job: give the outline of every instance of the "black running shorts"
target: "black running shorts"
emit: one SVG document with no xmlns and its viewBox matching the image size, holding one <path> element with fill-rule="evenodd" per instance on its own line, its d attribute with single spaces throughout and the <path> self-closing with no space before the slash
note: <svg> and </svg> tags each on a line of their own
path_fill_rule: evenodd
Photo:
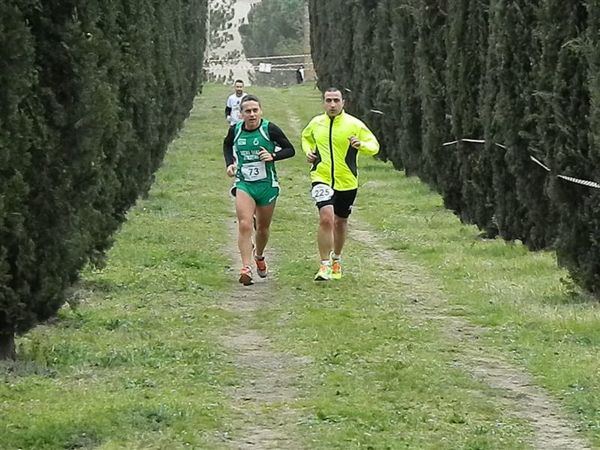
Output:
<svg viewBox="0 0 600 450">
<path fill-rule="evenodd" d="M 333 196 L 328 200 L 316 202 L 316 206 L 320 209 L 324 206 L 333 205 L 335 215 L 342 218 L 348 218 L 351 212 L 353 204 L 357 195 L 357 189 L 344 191 L 340 191 L 333 189 Z M 313 187 L 321 183 L 316 182 L 312 184 Z"/>
</svg>

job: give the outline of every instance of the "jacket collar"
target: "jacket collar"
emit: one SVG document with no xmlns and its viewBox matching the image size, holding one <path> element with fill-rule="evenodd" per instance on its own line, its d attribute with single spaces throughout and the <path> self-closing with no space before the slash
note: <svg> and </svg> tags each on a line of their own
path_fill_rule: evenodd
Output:
<svg viewBox="0 0 600 450">
<path fill-rule="evenodd" d="M 342 120 L 342 118 L 345 114 L 345 110 L 343 108 L 339 115 L 337 115 L 333 117 L 333 119 L 326 113 L 324 113 L 327 119 L 332 120 L 333 120 L 335 124 L 336 121 Z"/>
</svg>

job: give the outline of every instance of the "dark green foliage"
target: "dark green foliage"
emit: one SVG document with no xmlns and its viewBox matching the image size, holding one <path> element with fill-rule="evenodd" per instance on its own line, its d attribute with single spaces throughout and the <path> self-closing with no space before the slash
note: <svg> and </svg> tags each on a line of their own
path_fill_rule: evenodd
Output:
<svg viewBox="0 0 600 450">
<path fill-rule="evenodd" d="M 389 37 L 389 33 L 392 26 L 392 16 L 391 12 L 393 0 L 380 0 L 374 12 L 376 25 L 373 31 L 373 51 L 371 55 L 372 61 L 367 69 L 373 79 L 369 82 L 374 92 L 368 100 L 368 108 L 383 112 L 383 114 L 374 113 L 370 111 L 370 128 L 380 137 L 380 151 L 378 155 L 380 159 L 394 161 L 389 154 L 396 146 L 396 131 L 395 120 L 399 107 L 399 95 L 393 70 L 393 49 Z"/>
<path fill-rule="evenodd" d="M 447 146 L 447 153 L 454 156 L 449 160 L 456 164 L 456 176 L 452 188 L 445 195 L 446 205 L 457 213 L 463 221 L 476 224 L 490 236 L 495 234 L 495 229 L 491 223 L 493 214 L 493 193 L 491 181 L 491 169 L 485 158 L 484 147 L 480 144 L 460 141 L 465 138 L 481 139 L 484 134 L 482 111 L 488 39 L 488 18 L 489 2 L 477 0 L 451 0 L 448 5 L 449 11 L 447 45 L 447 92 L 452 133 L 452 141 L 459 141 L 455 144 Z"/>
<path fill-rule="evenodd" d="M 535 123 L 534 137 L 529 141 L 529 151 L 531 155 L 546 165 L 556 168 L 554 162 L 555 146 L 560 139 L 560 131 L 555 111 L 555 99 L 554 88 L 558 55 L 561 47 L 569 38 L 568 24 L 563 19 L 570 14 L 572 6 L 560 0 L 546 0 L 540 4 L 537 10 L 538 27 L 533 37 L 536 50 L 539 55 L 534 71 L 535 91 L 532 98 L 532 104 L 533 112 L 532 119 Z M 531 241 L 541 246 L 553 246 L 556 238 L 558 220 L 556 206 L 550 199 L 547 194 L 555 180 L 545 169 L 538 165 L 534 165 L 529 176 L 532 182 L 532 188 L 541 190 L 535 197 L 535 204 L 525 201 L 529 205 L 528 212 L 533 224 Z M 576 32 L 572 28 L 571 33 Z"/>
<path fill-rule="evenodd" d="M 146 192 L 170 142 L 186 117 L 198 88 L 205 38 L 206 2 L 197 0 L 143 1 L 42 2 L 9 0 L 0 5 L 0 82 L 3 87 L 0 91 L 0 246 L 0 333 L 25 332 L 37 322 L 51 317 L 64 302 L 65 290 L 77 280 L 79 270 L 89 261 L 99 264 L 111 243 L 111 237 L 125 219 L 125 214 L 138 197 Z"/>
<path fill-rule="evenodd" d="M 374 36 L 376 22 L 372 20 L 372 16 L 375 14 L 373 2 L 367 2 L 363 1 L 355 3 L 351 11 L 352 15 L 352 23 L 356 25 L 353 32 L 352 47 L 353 62 L 355 69 L 351 73 L 351 80 L 349 84 L 352 88 L 352 112 L 367 119 L 370 109 L 372 109 L 373 101 L 376 95 L 376 82 L 375 73 L 379 68 L 377 63 L 375 63 L 375 52 L 371 51 L 365 51 L 365 49 L 371 49 L 375 47 Z"/>
<path fill-rule="evenodd" d="M 382 117 L 370 111 L 375 108 L 374 101 L 378 96 L 377 87 L 386 89 L 386 85 L 378 86 L 378 80 L 377 76 L 382 70 L 381 66 L 386 63 L 380 59 L 390 47 L 389 42 L 380 42 L 380 55 L 372 51 L 365 51 L 365 49 L 371 49 L 375 47 L 375 31 L 378 25 L 373 19 L 376 14 L 377 1 L 361 1 L 353 3 L 350 11 L 352 15 L 352 23 L 355 27 L 352 33 L 351 47 L 352 62 L 355 69 L 349 73 L 350 79 L 346 86 L 351 88 L 351 93 L 347 95 L 346 108 L 351 113 L 361 117 L 368 126 L 378 130 Z M 341 34 L 341 39 L 348 38 Z"/>
<path fill-rule="evenodd" d="M 327 29 L 326 24 L 329 19 L 327 12 L 323 2 L 311 0 L 308 5 L 310 20 L 310 34 L 311 54 L 313 62 L 313 66 L 316 74 L 321 78 L 329 78 L 329 72 L 327 69 L 327 52 L 328 48 L 325 44 L 327 37 Z"/>
<path fill-rule="evenodd" d="M 318 75 L 318 85 L 321 90 L 334 85 L 345 92 L 347 105 L 351 107 L 353 94 L 352 77 L 354 66 L 353 41 L 355 24 L 353 23 L 354 11 L 357 0 L 330 0 L 323 2 L 311 0 L 309 4 L 310 22 L 311 51 L 315 70 Z M 369 51 L 369 49 L 361 49 L 361 51 Z"/>
<path fill-rule="evenodd" d="M 508 240 L 520 240 L 531 249 L 556 248 L 560 265 L 565 265 L 578 283 L 590 291 L 600 292 L 599 190 L 560 179 L 559 175 L 600 181 L 599 137 L 600 71 L 600 1 L 568 2 L 553 0 L 360 0 L 310 1 L 312 55 L 321 88 L 334 84 L 353 90 L 348 107 L 372 126 L 382 145 L 381 158 L 392 162 L 395 167 L 417 175 L 441 193 L 445 202 L 463 221 L 477 224 L 489 238 L 498 234 Z M 483 139 L 485 144 L 464 142 L 460 139 Z M 532 161 L 531 156 L 541 161 L 549 170 Z M 372 109 L 383 112 L 374 116 Z"/>
<path fill-rule="evenodd" d="M 400 4 L 392 8 L 392 24 L 391 33 L 393 44 L 393 70 L 398 93 L 398 103 L 396 107 L 396 147 L 388 152 L 396 168 L 404 167 L 407 175 L 419 174 L 422 162 L 422 100 L 416 88 L 418 80 L 416 54 L 416 43 L 418 38 L 417 15 L 419 0 L 402 0 Z"/>
<path fill-rule="evenodd" d="M 14 3 L 4 2 L 0 6 L 0 99 L 0 156 L 0 334 L 12 336 L 19 320 L 32 321 L 34 313 L 28 309 L 26 303 L 30 295 L 27 270 L 34 262 L 34 244 L 28 235 L 26 222 L 30 207 L 26 203 L 29 193 L 27 175 L 31 170 L 31 147 L 42 143 L 46 130 L 44 125 L 36 122 L 31 111 L 37 109 L 37 103 L 30 95 L 31 91 L 37 84 L 37 76 L 34 69 L 35 53 L 33 47 L 33 41 L 22 13 Z M 7 350 L 4 356 L 9 356 L 12 350 Z"/>
<path fill-rule="evenodd" d="M 553 107 L 558 130 L 551 161 L 552 166 L 558 173 L 594 181 L 600 180 L 600 162 L 598 146 L 600 142 L 600 80 L 599 76 L 600 64 L 600 2 L 590 1 L 587 6 L 581 5 L 563 12 L 564 29 L 564 41 L 558 50 L 553 85 Z M 596 293 L 600 293 L 600 189 L 592 189 L 558 179 L 551 184 L 551 194 L 558 210 L 559 222 L 557 253 L 559 263 L 567 267 L 575 280 L 585 288 Z M 583 32 L 587 24 L 587 33 Z"/>
<path fill-rule="evenodd" d="M 495 199 L 494 217 L 500 236 L 509 240 L 520 239 L 527 242 L 532 225 L 528 217 L 522 194 L 527 189 L 528 175 L 534 167 L 529 159 L 528 152 L 529 104 L 533 91 L 531 80 L 532 63 L 535 57 L 531 32 L 534 22 L 532 1 L 494 1 L 490 14 L 490 32 L 491 38 L 488 59 L 488 78 L 486 103 L 486 151 L 488 160 L 491 164 Z"/>
<path fill-rule="evenodd" d="M 301 54 L 303 53 L 303 38 L 304 0 L 263 0 L 253 5 L 248 15 L 248 23 L 240 26 L 239 30 L 242 37 L 244 52 L 247 57 L 271 56 Z"/>
<path fill-rule="evenodd" d="M 422 148 L 423 156 L 419 176 L 436 189 L 443 189 L 452 181 L 448 176 L 454 176 L 455 158 L 442 147 L 443 142 L 450 136 L 446 110 L 445 61 L 446 57 L 445 38 L 445 29 L 447 13 L 447 0 L 424 0 L 418 5 L 416 18 L 418 29 L 418 38 L 416 51 L 418 83 L 416 87 L 421 98 L 422 106 Z"/>
<path fill-rule="evenodd" d="M 304 61 L 303 57 L 282 58 L 272 61 L 268 57 L 275 56 L 300 55 L 304 54 L 304 32 L 305 2 L 301 0 L 264 0 L 253 5 L 250 10 L 247 23 L 242 24 L 239 28 L 245 55 L 249 57 L 266 57 L 265 62 L 273 62 L 284 67 L 283 71 L 278 69 L 268 74 L 257 72 L 251 75 L 251 82 L 269 85 L 283 85 L 296 82 L 295 77 L 295 71 Z"/>
</svg>

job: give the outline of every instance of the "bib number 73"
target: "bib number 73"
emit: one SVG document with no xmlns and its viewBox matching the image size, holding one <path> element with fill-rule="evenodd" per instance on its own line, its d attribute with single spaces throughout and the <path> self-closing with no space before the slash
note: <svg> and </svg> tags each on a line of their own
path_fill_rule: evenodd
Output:
<svg viewBox="0 0 600 450">
<path fill-rule="evenodd" d="M 262 162 L 248 163 L 244 164 L 241 169 L 243 177 L 245 181 L 255 181 L 263 179 L 267 177 L 265 163 L 261 161 Z"/>
</svg>

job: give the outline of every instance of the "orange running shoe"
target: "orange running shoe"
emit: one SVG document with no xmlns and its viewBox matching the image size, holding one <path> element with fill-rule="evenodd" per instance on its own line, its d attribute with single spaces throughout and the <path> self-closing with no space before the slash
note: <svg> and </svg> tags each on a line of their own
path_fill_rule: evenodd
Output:
<svg viewBox="0 0 600 450">
<path fill-rule="evenodd" d="M 251 267 L 247 266 L 244 266 L 240 271 L 239 282 L 245 286 L 251 285 L 254 284 Z"/>
<path fill-rule="evenodd" d="M 341 279 L 342 277 L 342 269 L 341 260 L 339 259 L 332 259 L 331 268 L 331 278 L 334 279 Z"/>
<path fill-rule="evenodd" d="M 267 277 L 268 273 L 268 267 L 265 260 L 264 256 L 259 259 L 259 258 L 255 256 L 255 261 L 257 270 L 257 274 L 262 278 L 263 278 Z"/>
<path fill-rule="evenodd" d="M 319 270 L 315 276 L 314 280 L 317 281 L 327 281 L 331 279 L 331 266 L 326 264 L 321 264 Z"/>
</svg>

